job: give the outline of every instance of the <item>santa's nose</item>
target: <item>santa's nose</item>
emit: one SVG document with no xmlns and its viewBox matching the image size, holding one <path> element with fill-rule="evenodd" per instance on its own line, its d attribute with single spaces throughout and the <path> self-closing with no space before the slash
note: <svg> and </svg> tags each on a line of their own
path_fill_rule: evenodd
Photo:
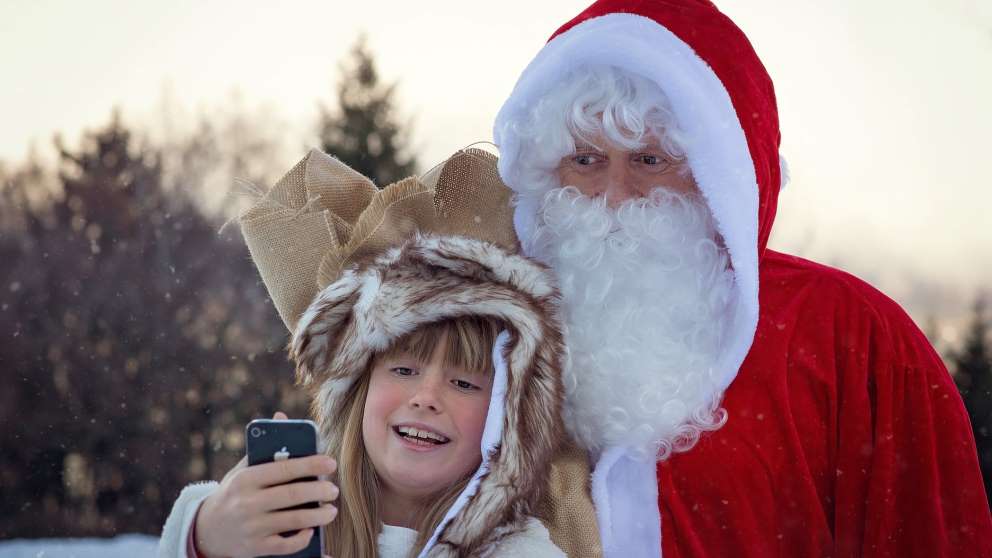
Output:
<svg viewBox="0 0 992 558">
<path fill-rule="evenodd" d="M 616 207 L 625 201 L 640 196 L 634 182 L 635 178 L 625 161 L 617 161 L 611 160 L 608 169 L 604 193 L 608 207 Z"/>
</svg>

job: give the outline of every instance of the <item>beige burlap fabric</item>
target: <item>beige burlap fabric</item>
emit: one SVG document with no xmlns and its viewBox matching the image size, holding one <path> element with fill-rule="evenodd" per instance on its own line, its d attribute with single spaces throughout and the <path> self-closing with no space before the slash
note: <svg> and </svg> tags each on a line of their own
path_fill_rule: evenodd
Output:
<svg viewBox="0 0 992 558">
<path fill-rule="evenodd" d="M 549 530 L 553 542 L 571 558 L 602 558 L 603 555 L 594 506 L 591 497 L 591 473 L 587 453 L 582 449 L 570 443 L 564 443 L 559 448 L 552 462 L 549 474 L 549 485 L 544 497 L 539 504 L 537 513 Z"/>
<path fill-rule="evenodd" d="M 495 166 L 496 157 L 482 150 L 468 149 L 459 152 L 421 178 L 410 177 L 379 190 L 369 180 L 336 159 L 313 149 L 269 191 L 239 216 L 242 233 L 277 310 L 289 330 L 293 330 L 298 319 L 320 289 L 337 279 L 344 267 L 401 243 L 416 231 L 467 236 L 491 242 L 511 251 L 517 250 L 509 201 L 511 192 L 499 179 Z"/>
<path fill-rule="evenodd" d="M 301 315 L 320 290 L 337 279 L 346 267 L 403 242 L 416 232 L 466 236 L 491 242 L 513 252 L 519 248 L 512 224 L 511 191 L 499 179 L 494 155 L 479 149 L 463 149 L 424 175 L 402 180 L 379 190 L 371 181 L 334 158 L 314 149 L 239 217 L 241 229 L 253 259 L 282 320 L 292 333 Z M 586 453 L 573 445 L 563 444 L 552 465 L 549 489 L 539 511 L 555 543 L 571 557 L 598 558 L 602 556 L 595 514 L 590 494 L 590 472 Z"/>
</svg>

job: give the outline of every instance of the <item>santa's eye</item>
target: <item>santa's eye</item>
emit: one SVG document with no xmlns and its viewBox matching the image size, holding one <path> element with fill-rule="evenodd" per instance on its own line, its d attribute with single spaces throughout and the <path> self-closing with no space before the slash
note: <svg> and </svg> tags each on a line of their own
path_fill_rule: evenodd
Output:
<svg viewBox="0 0 992 558">
<path fill-rule="evenodd" d="M 667 158 L 656 154 L 648 153 L 643 153 L 637 155 L 633 158 L 634 162 L 645 167 L 649 168 L 649 170 L 657 170 L 667 168 L 672 162 Z"/>
<path fill-rule="evenodd" d="M 571 160 L 575 165 L 582 166 L 590 166 L 602 161 L 603 157 L 601 155 L 594 153 L 578 153 L 571 158 Z"/>
<path fill-rule="evenodd" d="M 660 172 L 668 168 L 672 165 L 672 161 L 666 157 L 652 153 L 639 153 L 633 157 L 633 163 L 639 168 L 648 172 Z"/>
</svg>

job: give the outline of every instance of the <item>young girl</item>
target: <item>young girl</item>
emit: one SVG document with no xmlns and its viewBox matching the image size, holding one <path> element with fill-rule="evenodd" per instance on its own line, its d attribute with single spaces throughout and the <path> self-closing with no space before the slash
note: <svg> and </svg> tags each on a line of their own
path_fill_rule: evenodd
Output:
<svg viewBox="0 0 992 558">
<path fill-rule="evenodd" d="M 420 236 L 386 252 L 371 263 L 347 270 L 317 296 L 297 324 L 290 348 L 300 382 L 312 391 L 313 411 L 329 454 L 337 459 L 336 486 L 325 480 L 289 487 L 272 485 L 304 476 L 330 473 L 333 467 L 324 455 L 235 470 L 221 483 L 189 486 L 177 501 L 163 535 L 162 555 L 212 557 L 288 553 L 305 547 L 314 526 L 325 525 L 327 550 L 334 557 L 499 556 L 565 556 L 551 541 L 546 529 L 529 513 L 545 487 L 548 464 L 562 433 L 560 363 L 562 347 L 556 312 L 557 292 L 544 267 L 484 242 L 461 237 Z M 316 510 L 276 511 L 312 499 L 326 502 Z M 280 538 L 278 532 L 303 529 L 291 538 Z M 337 507 L 329 504 L 341 489 Z"/>
</svg>

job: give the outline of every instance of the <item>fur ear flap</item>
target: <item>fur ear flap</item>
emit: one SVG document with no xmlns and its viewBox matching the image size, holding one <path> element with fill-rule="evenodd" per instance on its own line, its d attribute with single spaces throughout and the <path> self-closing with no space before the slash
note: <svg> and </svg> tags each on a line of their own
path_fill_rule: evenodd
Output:
<svg viewBox="0 0 992 558">
<path fill-rule="evenodd" d="M 359 298 L 360 279 L 353 271 L 348 271 L 334 284 L 320 293 L 300 318 L 289 347 L 290 356 L 296 363 L 296 374 L 297 382 L 305 386 L 313 382 L 315 378 L 326 376 L 333 356 L 344 332 L 352 318 L 352 310 Z"/>
</svg>

